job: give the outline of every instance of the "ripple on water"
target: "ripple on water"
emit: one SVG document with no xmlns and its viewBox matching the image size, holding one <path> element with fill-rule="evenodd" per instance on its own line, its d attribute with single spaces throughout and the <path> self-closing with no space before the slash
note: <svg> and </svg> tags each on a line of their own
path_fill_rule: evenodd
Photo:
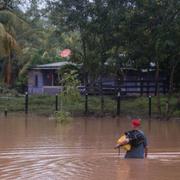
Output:
<svg viewBox="0 0 180 180">
<path fill-rule="evenodd" d="M 111 176 L 115 176 L 116 172 L 115 171 L 119 165 L 118 157 L 117 153 L 111 152 L 107 153 L 101 152 L 94 149 L 90 148 L 81 149 L 81 152 L 77 153 L 77 148 L 56 148 L 52 147 L 47 148 L 41 147 L 43 148 L 23 149 L 24 148 L 13 149 L 6 151 L 0 151 L 0 179 L 48 179 L 74 179 L 83 180 L 90 179 L 90 177 L 97 173 L 98 174 L 97 178 L 99 177 L 103 177 L 106 173 Z M 164 162 L 180 162 L 180 152 L 160 152 L 156 153 L 149 153 L 148 159 L 151 161 L 156 160 Z M 126 167 L 124 170 L 120 170 L 124 173 L 127 173 Z M 124 160 L 123 159 L 123 154 L 121 154 L 120 159 Z"/>
</svg>

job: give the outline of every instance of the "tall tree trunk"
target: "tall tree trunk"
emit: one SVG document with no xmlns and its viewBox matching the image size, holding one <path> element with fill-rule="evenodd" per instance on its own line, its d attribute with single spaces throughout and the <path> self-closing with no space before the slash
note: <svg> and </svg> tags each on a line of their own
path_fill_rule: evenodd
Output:
<svg viewBox="0 0 180 180">
<path fill-rule="evenodd" d="M 85 112 L 87 115 L 88 109 L 88 76 L 87 61 L 86 46 L 85 40 L 84 40 L 82 32 L 81 33 L 82 46 L 83 52 L 83 57 L 84 55 L 83 59 L 84 65 L 84 71 L 83 69 L 84 73 L 83 71 L 84 75 L 85 90 Z"/>
<path fill-rule="evenodd" d="M 10 56 L 8 56 L 7 63 L 5 66 L 4 79 L 4 83 L 9 87 L 11 85 L 12 81 L 12 66 Z"/>
<path fill-rule="evenodd" d="M 170 72 L 169 85 L 169 89 L 168 96 L 166 104 L 166 119 L 168 120 L 171 116 L 173 112 L 173 110 L 170 105 L 171 97 L 172 99 L 173 88 L 174 84 L 173 86 L 174 76 L 175 70 L 177 65 L 177 61 L 174 62 L 176 63 L 172 63 L 172 67 Z"/>
</svg>

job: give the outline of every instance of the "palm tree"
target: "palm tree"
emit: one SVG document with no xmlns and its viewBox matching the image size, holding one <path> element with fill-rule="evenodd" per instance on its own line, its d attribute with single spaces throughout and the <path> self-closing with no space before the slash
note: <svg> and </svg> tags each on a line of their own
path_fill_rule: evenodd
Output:
<svg viewBox="0 0 180 180">
<path fill-rule="evenodd" d="M 8 10 L 4 9 L 2 10 L 0 10 L 0 43 L 1 41 L 0 48 L 0 58 L 3 59 L 3 75 L 4 83 L 9 86 L 12 84 L 12 61 L 17 57 L 19 49 L 19 45 L 16 38 L 17 34 L 21 32 L 23 30 L 27 29 L 27 24 L 14 13 Z"/>
<path fill-rule="evenodd" d="M 8 32 L 6 30 L 2 23 L 0 23 L 0 42 L 1 40 L 0 49 L 0 56 L 4 61 L 4 82 L 8 85 L 12 84 L 11 83 L 11 80 L 12 62 L 11 62 L 13 58 L 13 54 L 17 51 L 18 47 L 17 43 L 14 37 Z"/>
</svg>

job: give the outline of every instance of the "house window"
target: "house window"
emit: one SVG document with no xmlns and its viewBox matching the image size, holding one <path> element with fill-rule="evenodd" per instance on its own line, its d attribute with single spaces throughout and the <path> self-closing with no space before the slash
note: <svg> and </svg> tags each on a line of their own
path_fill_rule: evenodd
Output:
<svg viewBox="0 0 180 180">
<path fill-rule="evenodd" d="M 38 75 L 35 75 L 35 87 L 38 87 Z"/>
</svg>

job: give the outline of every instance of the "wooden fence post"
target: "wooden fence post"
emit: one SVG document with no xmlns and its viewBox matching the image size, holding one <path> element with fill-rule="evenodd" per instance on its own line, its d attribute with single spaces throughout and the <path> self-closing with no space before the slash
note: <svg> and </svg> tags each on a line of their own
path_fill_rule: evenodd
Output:
<svg viewBox="0 0 180 180">
<path fill-rule="evenodd" d="M 148 105 L 149 109 L 149 116 L 151 119 L 151 112 L 152 114 L 151 109 L 151 104 L 152 106 L 151 100 L 151 96 L 149 96 L 148 99 L 148 103 L 149 107 Z"/>
<path fill-rule="evenodd" d="M 117 98 L 117 115 L 120 115 L 121 107 L 121 96 L 120 91 L 118 91 Z"/>
<path fill-rule="evenodd" d="M 86 89 L 85 96 L 85 114 L 89 113 L 88 112 L 88 93 Z"/>
<path fill-rule="evenodd" d="M 56 94 L 55 99 L 55 110 L 58 111 L 58 94 Z"/>
<path fill-rule="evenodd" d="M 29 101 L 28 96 L 28 92 L 26 92 L 25 95 L 25 113 L 28 114 L 28 99 Z"/>
</svg>

